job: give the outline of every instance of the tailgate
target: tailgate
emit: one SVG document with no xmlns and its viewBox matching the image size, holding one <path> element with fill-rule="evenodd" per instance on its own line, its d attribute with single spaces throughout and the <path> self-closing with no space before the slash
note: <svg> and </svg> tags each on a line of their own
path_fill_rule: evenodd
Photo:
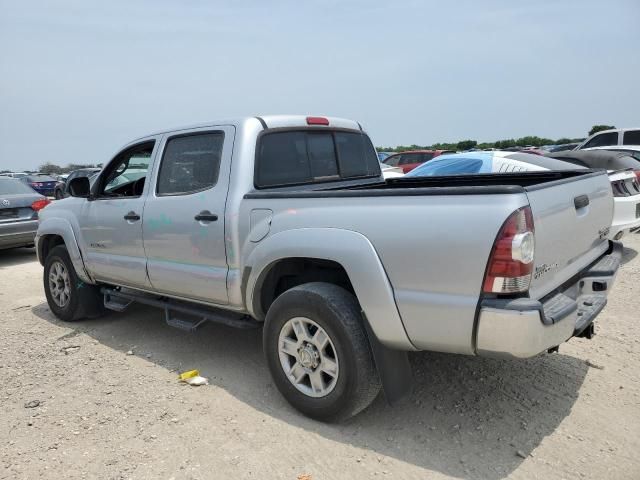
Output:
<svg viewBox="0 0 640 480">
<path fill-rule="evenodd" d="M 539 299 L 561 285 L 586 267 L 604 253 L 609 247 L 607 237 L 612 221 L 614 204 L 610 182 L 606 171 L 589 173 L 573 178 L 527 187 L 526 190 L 534 218 L 535 234 L 535 250 L 534 269 L 530 289 L 530 298 Z"/>
</svg>

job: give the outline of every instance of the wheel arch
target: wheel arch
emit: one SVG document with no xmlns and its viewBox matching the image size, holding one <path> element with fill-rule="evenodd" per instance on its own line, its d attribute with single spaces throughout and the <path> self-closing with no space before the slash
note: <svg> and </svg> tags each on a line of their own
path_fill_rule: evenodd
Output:
<svg viewBox="0 0 640 480">
<path fill-rule="evenodd" d="M 80 279 L 87 283 L 94 283 L 86 271 L 81 251 L 75 234 L 71 225 L 66 219 L 58 218 L 50 218 L 42 221 L 39 226 L 36 238 L 36 251 L 39 262 L 44 266 L 47 256 L 51 249 L 58 245 L 64 245 L 67 249 L 77 275 Z"/>
<path fill-rule="evenodd" d="M 311 272 L 302 267 L 302 279 L 310 281 L 326 281 L 328 272 L 338 280 L 328 283 L 335 283 L 353 292 L 358 300 L 372 331 L 380 342 L 386 346 L 402 350 L 415 350 L 406 333 L 397 308 L 390 282 L 374 247 L 365 236 L 357 232 L 347 230 L 330 228 L 307 228 L 284 231 L 277 233 L 260 242 L 247 259 L 248 278 L 246 283 L 245 304 L 251 315 L 258 319 L 264 319 L 266 313 L 265 304 L 277 298 L 277 280 L 290 271 L 291 266 L 297 264 L 314 266 Z"/>
</svg>

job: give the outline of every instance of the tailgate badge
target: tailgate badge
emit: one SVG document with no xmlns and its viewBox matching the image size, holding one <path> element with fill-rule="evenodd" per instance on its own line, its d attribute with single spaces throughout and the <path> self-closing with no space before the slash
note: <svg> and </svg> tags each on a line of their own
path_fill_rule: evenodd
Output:
<svg viewBox="0 0 640 480">
<path fill-rule="evenodd" d="M 10 201 L 6 199 L 3 199 L 1 202 L 2 206 L 5 207 L 11 206 L 10 205 Z"/>
<path fill-rule="evenodd" d="M 535 267 L 534 278 L 534 279 L 538 279 L 550 271 L 558 268 L 558 263 L 548 264 L 545 263 Z"/>
</svg>

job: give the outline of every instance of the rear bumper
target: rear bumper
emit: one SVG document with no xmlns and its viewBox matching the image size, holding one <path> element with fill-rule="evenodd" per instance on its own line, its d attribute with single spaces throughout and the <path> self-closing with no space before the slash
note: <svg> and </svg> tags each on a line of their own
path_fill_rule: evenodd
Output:
<svg viewBox="0 0 640 480">
<path fill-rule="evenodd" d="M 622 243 L 612 241 L 609 251 L 559 289 L 539 301 L 526 298 L 514 299 L 486 299 L 481 302 L 478 318 L 476 340 L 476 353 L 481 356 L 523 358 L 529 358 L 559 345 L 574 336 L 579 335 L 587 329 L 606 304 L 608 293 L 612 286 L 619 267 L 622 254 Z"/>
<path fill-rule="evenodd" d="M 0 249 L 18 247 L 33 244 L 38 226 L 38 220 L 27 220 L 29 221 L 24 221 L 0 224 Z"/>
<path fill-rule="evenodd" d="M 640 203 L 640 195 L 634 195 L 636 196 L 622 197 L 614 197 L 614 216 L 609 236 L 610 239 L 621 238 L 622 234 L 626 233 L 630 230 L 640 226 L 640 207 L 638 206 Z"/>
</svg>

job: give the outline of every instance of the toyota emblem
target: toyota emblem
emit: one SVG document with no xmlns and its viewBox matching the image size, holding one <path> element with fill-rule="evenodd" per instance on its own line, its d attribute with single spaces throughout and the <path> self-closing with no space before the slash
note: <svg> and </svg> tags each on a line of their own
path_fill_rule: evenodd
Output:
<svg viewBox="0 0 640 480">
<path fill-rule="evenodd" d="M 6 199 L 3 199 L 1 202 L 2 206 L 5 207 L 11 206 L 10 205 L 10 201 Z"/>
</svg>

